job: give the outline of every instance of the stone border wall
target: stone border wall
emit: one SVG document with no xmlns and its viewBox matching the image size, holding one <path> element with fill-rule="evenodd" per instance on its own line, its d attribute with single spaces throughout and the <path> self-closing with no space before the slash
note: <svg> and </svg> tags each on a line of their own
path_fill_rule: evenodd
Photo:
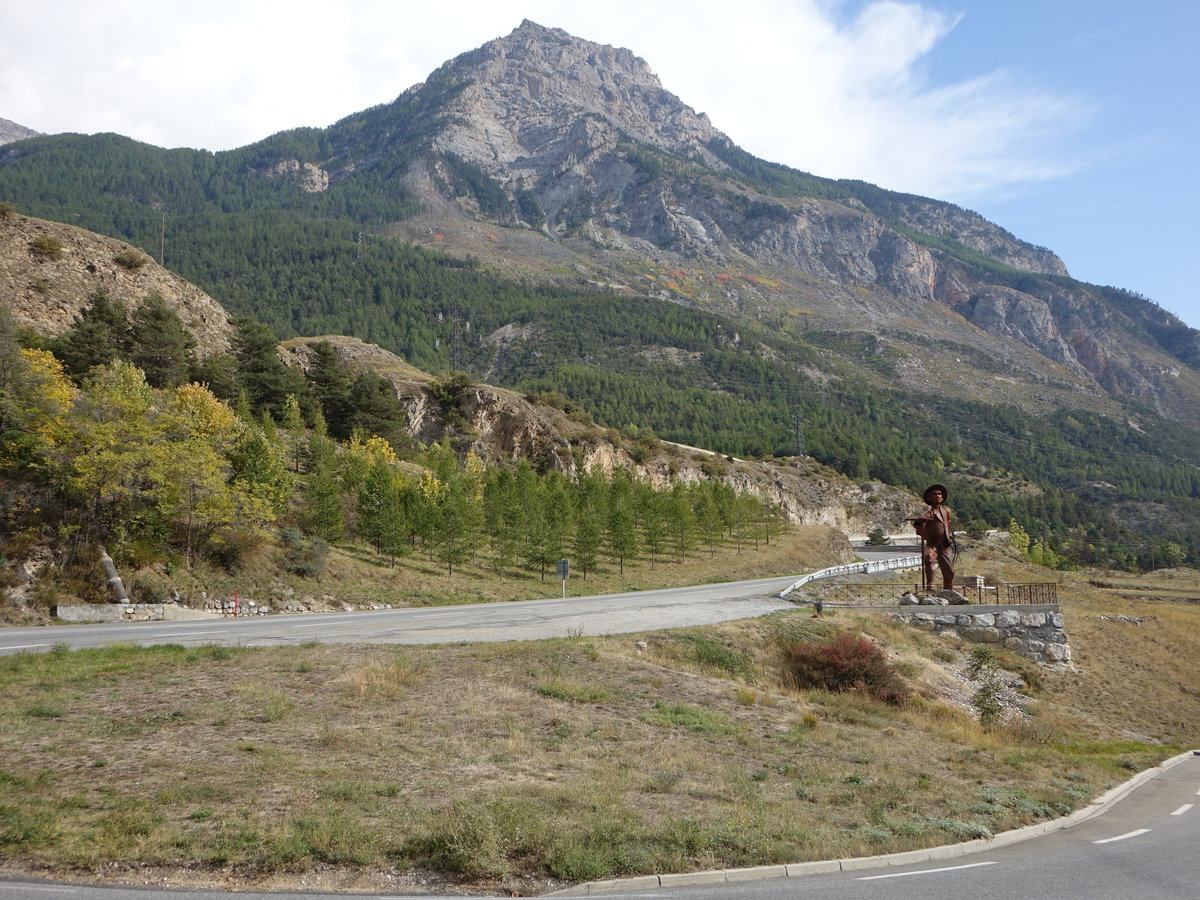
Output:
<svg viewBox="0 0 1200 900">
<path fill-rule="evenodd" d="M 909 607 L 887 613 L 890 617 L 942 637 L 976 643 L 991 644 L 1043 664 L 1057 666 L 1071 664 L 1072 655 L 1060 608 L 1056 605 L 993 607 L 955 607 L 953 611 L 943 608 L 933 611 L 926 607 Z"/>
<path fill-rule="evenodd" d="M 79 624 L 130 621 L 153 621 L 213 618 L 212 614 L 170 603 L 144 604 L 127 603 L 123 604 L 62 604 L 52 608 L 51 613 L 61 621 Z"/>
</svg>

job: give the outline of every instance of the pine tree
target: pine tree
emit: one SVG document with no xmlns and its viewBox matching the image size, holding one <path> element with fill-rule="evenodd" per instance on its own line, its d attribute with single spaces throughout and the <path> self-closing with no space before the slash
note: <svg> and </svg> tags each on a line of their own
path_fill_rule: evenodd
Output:
<svg viewBox="0 0 1200 900">
<path fill-rule="evenodd" d="M 156 388 L 171 388 L 186 382 L 194 360 L 195 341 L 183 325 L 178 315 L 158 293 L 150 293 L 132 315 L 129 344 L 129 360 L 145 372 L 147 383 Z"/>
<path fill-rule="evenodd" d="M 633 486 L 630 476 L 622 470 L 614 474 L 609 491 L 608 517 L 606 523 L 606 537 L 610 553 L 618 561 L 620 574 L 624 575 L 624 566 L 627 559 L 631 560 L 636 557 L 638 550 L 637 521 L 634 507 Z"/>
<path fill-rule="evenodd" d="M 286 399 L 282 417 L 281 426 L 287 435 L 293 471 L 298 474 L 301 470 L 301 463 L 307 452 L 305 437 L 306 431 L 299 403 L 294 394 L 289 394 Z"/>
<path fill-rule="evenodd" d="M 313 356 L 306 376 L 312 397 L 325 418 L 330 434 L 342 440 L 348 439 L 351 433 L 349 396 L 350 380 L 340 365 L 336 350 L 327 340 L 313 345 Z"/>
<path fill-rule="evenodd" d="M 78 381 L 92 368 L 110 363 L 127 354 L 130 342 L 130 330 L 124 306 L 120 301 L 111 297 L 103 287 L 98 287 L 91 296 L 89 304 L 82 309 L 67 332 L 60 339 L 50 342 L 50 349 L 74 378 Z"/>
<path fill-rule="evenodd" d="M 484 493 L 484 529 L 487 536 L 492 563 L 502 579 L 506 569 L 515 565 L 520 539 L 520 499 L 517 492 L 517 484 L 512 469 L 506 466 L 498 466 L 489 470 Z"/>
<path fill-rule="evenodd" d="M 303 486 L 301 524 L 306 532 L 331 543 L 343 539 L 345 528 L 345 520 L 341 484 L 338 478 L 337 444 L 326 435 L 324 420 L 317 409 L 308 445 L 305 464 L 310 474 Z"/>
<path fill-rule="evenodd" d="M 278 342 L 266 325 L 244 318 L 235 321 L 235 332 L 232 341 L 238 368 L 238 385 L 245 394 L 250 410 L 255 416 L 264 413 L 276 419 L 282 415 L 287 396 L 292 393 L 298 397 L 304 392 L 305 385 L 301 376 L 283 363 L 278 354 Z"/>
<path fill-rule="evenodd" d="M 696 524 L 694 512 L 688 490 L 685 485 L 676 483 L 672 488 L 668 502 L 668 518 L 670 525 L 672 546 L 679 562 L 683 562 L 694 545 Z"/>
<path fill-rule="evenodd" d="M 360 430 L 367 434 L 380 436 L 396 447 L 401 447 L 409 443 L 404 428 L 406 416 L 397 398 L 394 385 L 387 379 L 374 373 L 364 371 L 351 385 L 347 395 L 347 424 L 352 431 Z"/>
<path fill-rule="evenodd" d="M 602 476 L 589 472 L 580 477 L 576 491 L 575 529 L 572 550 L 576 563 L 585 579 L 595 568 L 598 562 L 598 554 L 603 538 L 607 504 L 607 481 Z"/>
</svg>

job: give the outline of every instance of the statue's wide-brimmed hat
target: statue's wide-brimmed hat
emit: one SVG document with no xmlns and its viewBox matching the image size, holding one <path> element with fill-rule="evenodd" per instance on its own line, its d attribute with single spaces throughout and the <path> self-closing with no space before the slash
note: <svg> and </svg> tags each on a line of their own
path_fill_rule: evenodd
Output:
<svg viewBox="0 0 1200 900">
<path fill-rule="evenodd" d="M 933 491 L 938 490 L 942 493 L 943 502 L 948 499 L 948 492 L 945 486 L 940 484 L 935 484 L 926 488 L 922 496 L 926 503 L 930 503 L 930 495 Z"/>
</svg>

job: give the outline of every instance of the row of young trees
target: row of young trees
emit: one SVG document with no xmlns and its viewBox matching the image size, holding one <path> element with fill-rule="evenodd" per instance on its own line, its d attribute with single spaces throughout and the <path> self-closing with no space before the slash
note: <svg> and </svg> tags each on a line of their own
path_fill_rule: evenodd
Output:
<svg viewBox="0 0 1200 900">
<path fill-rule="evenodd" d="M 538 475 L 527 461 L 487 467 L 473 452 L 460 461 L 446 442 L 425 449 L 420 468 L 402 465 L 388 443 L 378 438 L 354 438 L 340 449 L 318 430 L 306 438 L 303 454 L 309 471 L 302 490 L 301 525 L 309 533 L 332 543 L 354 534 L 391 559 L 419 553 L 445 566 L 448 572 L 467 563 L 484 564 L 502 577 L 518 569 L 537 572 L 543 580 L 559 558 L 569 558 L 586 579 L 607 556 L 620 570 L 635 559 L 681 561 L 694 552 L 711 552 L 728 540 L 741 544 L 768 542 L 785 526 L 779 511 L 718 481 L 656 487 L 622 469 L 609 475 L 589 471 L 572 480 L 556 470 Z"/>
</svg>

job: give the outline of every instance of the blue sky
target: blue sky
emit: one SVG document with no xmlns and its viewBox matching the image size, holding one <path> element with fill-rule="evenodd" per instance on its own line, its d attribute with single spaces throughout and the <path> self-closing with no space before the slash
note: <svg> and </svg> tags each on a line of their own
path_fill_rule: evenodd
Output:
<svg viewBox="0 0 1200 900">
<path fill-rule="evenodd" d="M 1090 282 L 1120 286 L 1145 295 L 1200 328 L 1200 291 L 1193 267 L 1200 233 L 1195 213 L 1200 197 L 1195 170 L 1200 133 L 1200 57 L 1194 41 L 1200 28 L 1200 4 L 1182 0 L 1137 2 L 1056 0 L 991 2 L 935 5 L 939 8 L 966 12 L 929 59 L 929 77 L 937 82 L 958 80 L 981 71 L 1006 69 L 1054 94 L 1074 98 L 1083 114 L 1076 127 L 1054 140 L 1064 162 L 1073 167 L 1061 177 L 984 192 L 960 200 L 1025 239 L 1051 248 L 1063 258 L 1074 276 Z"/>
<path fill-rule="evenodd" d="M 1190 0 L 881 0 L 693 0 L 685 6 L 662 0 L 609 0 L 595 4 L 564 4 L 559 0 L 468 0 L 439 4 L 394 0 L 214 0 L 201 4 L 157 0 L 52 0 L 0 5 L 0 116 L 46 133 L 115 131 L 157 145 L 229 149 L 299 125 L 323 126 L 367 106 L 389 101 L 447 59 L 511 31 L 526 17 L 592 41 L 626 47 L 646 60 L 665 86 L 751 153 L 819 175 L 863 179 L 885 187 L 956 202 L 1059 254 L 1077 278 L 1136 290 L 1200 328 L 1200 295 L 1191 269 L 1200 194 L 1192 169 L 1199 132 L 1200 54 L 1189 44 L 1200 29 L 1200 5 Z"/>
</svg>

